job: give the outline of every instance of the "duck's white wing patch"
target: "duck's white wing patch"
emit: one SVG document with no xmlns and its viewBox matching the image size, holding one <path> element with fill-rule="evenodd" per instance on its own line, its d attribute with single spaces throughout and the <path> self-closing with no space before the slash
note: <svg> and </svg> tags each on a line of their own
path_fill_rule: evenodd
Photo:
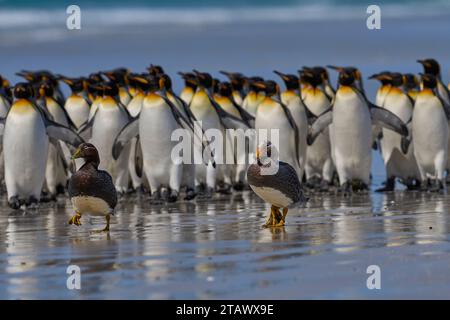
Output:
<svg viewBox="0 0 450 320">
<path fill-rule="evenodd" d="M 278 190 L 268 187 L 259 187 L 251 186 L 252 190 L 261 198 L 265 201 L 275 206 L 280 207 L 287 207 L 293 203 L 293 201 L 284 194 Z"/>
</svg>

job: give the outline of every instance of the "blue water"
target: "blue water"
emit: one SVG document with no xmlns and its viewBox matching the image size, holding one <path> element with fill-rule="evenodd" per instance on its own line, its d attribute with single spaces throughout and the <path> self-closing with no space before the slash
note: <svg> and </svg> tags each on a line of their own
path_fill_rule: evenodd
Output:
<svg viewBox="0 0 450 320">
<path fill-rule="evenodd" d="M 325 6 L 366 6 L 370 4 L 367 1 L 353 0 L 225 0 L 137 0 L 129 0 L 125 1 L 119 0 L 95 1 L 87 0 L 80 0 L 76 1 L 64 0 L 63 1 L 55 0 L 38 1 L 34 0 L 0 0 L 0 7 L 5 8 L 57 8 L 65 5 L 76 4 L 82 7 L 155 7 L 159 8 L 198 7 L 208 8 L 209 7 L 256 7 L 269 6 L 273 7 L 284 6 L 327 5 Z M 415 0 L 377 0 L 376 5 L 417 5 L 424 2 Z M 435 5 L 441 5 L 450 2 L 443 0 L 433 0 L 425 2 L 430 6 Z"/>
</svg>

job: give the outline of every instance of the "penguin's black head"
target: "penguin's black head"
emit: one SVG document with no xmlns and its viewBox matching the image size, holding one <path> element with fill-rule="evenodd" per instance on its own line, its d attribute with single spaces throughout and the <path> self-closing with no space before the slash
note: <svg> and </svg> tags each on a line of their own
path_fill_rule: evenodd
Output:
<svg viewBox="0 0 450 320">
<path fill-rule="evenodd" d="M 177 73 L 184 79 L 185 85 L 187 87 L 189 87 L 195 90 L 197 87 L 197 80 L 195 74 L 188 72 L 186 73 L 180 72 Z"/>
<path fill-rule="evenodd" d="M 313 68 L 304 67 L 303 69 L 298 71 L 300 75 L 300 79 L 302 83 L 305 83 L 310 85 L 315 88 L 323 83 L 323 81 L 320 73 Z"/>
<path fill-rule="evenodd" d="M 164 72 L 163 68 L 159 65 L 155 65 L 151 64 L 147 69 L 150 75 L 157 76 L 163 74 L 164 74 Z"/>
<path fill-rule="evenodd" d="M 231 72 L 223 71 L 219 71 L 220 73 L 225 75 L 229 78 L 232 88 L 232 90 L 238 91 L 242 91 L 244 86 L 245 80 L 245 79 L 244 75 L 238 72 Z"/>
<path fill-rule="evenodd" d="M 355 81 L 355 77 L 353 73 L 349 71 L 344 69 L 345 70 L 340 71 L 338 78 L 338 82 L 340 85 L 347 86 L 351 86 L 353 85 Z"/>
<path fill-rule="evenodd" d="M 423 87 L 425 88 L 434 89 L 437 87 L 437 80 L 435 75 L 431 74 L 421 74 Z"/>
<path fill-rule="evenodd" d="M 396 87 L 401 87 L 403 84 L 403 77 L 401 73 L 395 72 L 393 73 L 391 73 L 390 76 L 392 83 L 393 86 Z"/>
<path fill-rule="evenodd" d="M 372 75 L 367 79 L 375 79 L 379 81 L 380 81 L 383 86 L 390 85 L 392 84 L 392 79 L 390 76 L 391 72 L 387 71 L 382 71 L 382 72 Z"/>
<path fill-rule="evenodd" d="M 103 91 L 104 96 L 106 96 L 115 97 L 119 95 L 119 89 L 116 83 L 111 81 L 104 84 L 103 87 L 104 93 Z"/>
<path fill-rule="evenodd" d="M 29 83 L 17 83 L 14 88 L 13 93 L 14 97 L 17 99 L 29 99 L 34 97 L 34 91 L 32 85 Z"/>
<path fill-rule="evenodd" d="M 262 77 L 256 76 L 252 76 L 254 77 L 246 78 L 246 81 L 248 88 L 249 91 L 260 92 L 262 92 L 262 90 L 258 87 L 253 84 L 260 82 L 264 82 L 264 80 Z"/>
<path fill-rule="evenodd" d="M 424 69 L 424 73 L 427 74 L 431 74 L 437 77 L 440 75 L 440 66 L 438 62 L 434 59 L 428 58 L 430 59 L 417 60 L 417 62 L 421 63 Z"/>
<path fill-rule="evenodd" d="M 160 74 L 159 77 L 158 81 L 159 83 L 159 89 L 161 90 L 165 89 L 163 90 L 171 91 L 172 89 L 172 82 L 170 77 L 166 74 Z"/>
<path fill-rule="evenodd" d="M 120 86 L 122 86 L 126 84 L 126 77 L 129 72 L 126 68 L 119 68 L 109 71 L 102 72 L 109 80 L 115 82 Z"/>
<path fill-rule="evenodd" d="M 278 94 L 280 90 L 278 85 L 275 81 L 271 80 L 266 80 L 268 81 L 259 82 L 255 82 L 252 84 L 261 90 L 261 91 L 265 92 L 266 96 L 270 97 L 271 96 Z"/>
<path fill-rule="evenodd" d="M 83 143 L 78 146 L 78 147 L 73 154 L 71 158 L 74 159 L 82 158 L 85 159 L 86 163 L 93 163 L 97 168 L 100 162 L 100 161 L 98 152 L 96 148 L 93 144 L 89 143 Z"/>
<path fill-rule="evenodd" d="M 52 83 L 49 81 L 44 81 L 40 83 L 39 89 L 39 93 L 41 97 L 52 97 L 54 93 L 54 89 Z"/>
<path fill-rule="evenodd" d="M 89 82 L 93 84 L 96 83 L 100 83 L 104 81 L 103 77 L 102 77 L 101 73 L 97 72 L 99 73 L 93 73 L 89 74 L 88 79 Z"/>
<path fill-rule="evenodd" d="M 408 89 L 417 89 L 419 85 L 419 83 L 416 76 L 414 74 L 408 73 L 403 75 L 403 83 L 405 88 Z"/>
<path fill-rule="evenodd" d="M 329 78 L 329 76 L 328 72 L 325 67 L 320 66 L 316 66 L 312 68 L 312 69 L 319 74 L 323 82 L 328 82 Z"/>
<path fill-rule="evenodd" d="M 220 82 L 222 83 L 218 84 L 218 93 L 222 96 L 226 97 L 230 97 L 232 94 L 232 85 L 228 82 Z"/>
<path fill-rule="evenodd" d="M 297 90 L 299 87 L 299 80 L 297 77 L 297 76 L 290 74 L 285 74 L 281 72 L 275 70 L 274 73 L 281 77 L 281 78 L 285 84 L 287 90 Z"/>
<path fill-rule="evenodd" d="M 213 87 L 213 80 L 212 76 L 208 73 L 200 72 L 196 70 L 193 70 L 196 76 L 198 84 L 199 85 L 207 89 L 209 89 Z"/>
<path fill-rule="evenodd" d="M 218 93 L 219 88 L 219 84 L 221 83 L 219 79 L 215 78 L 213 78 L 212 83 L 213 81 L 212 92 L 214 93 Z"/>
<path fill-rule="evenodd" d="M 87 84 L 86 79 L 82 77 L 76 78 L 71 78 L 60 75 L 57 78 L 67 84 L 70 88 L 73 94 L 76 94 L 81 92 L 86 89 Z"/>
</svg>

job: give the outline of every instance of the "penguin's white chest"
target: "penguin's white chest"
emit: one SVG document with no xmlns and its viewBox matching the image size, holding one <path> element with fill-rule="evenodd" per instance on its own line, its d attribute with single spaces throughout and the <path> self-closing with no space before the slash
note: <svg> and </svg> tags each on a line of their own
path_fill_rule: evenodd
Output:
<svg viewBox="0 0 450 320">
<path fill-rule="evenodd" d="M 154 101 L 148 101 L 146 97 L 141 111 L 139 121 L 139 131 L 145 167 L 151 168 L 152 175 L 159 176 L 165 175 L 169 179 L 169 169 L 173 164 L 175 159 L 172 159 L 172 149 L 179 140 L 172 141 L 172 136 L 178 128 L 181 134 L 184 129 L 180 128 L 173 115 L 169 106 L 161 99 Z"/>
<path fill-rule="evenodd" d="M 5 167 L 5 180 L 9 195 L 19 195 L 28 196 L 33 195 L 39 199 L 40 189 L 44 181 L 48 147 L 48 138 L 43 120 L 38 112 L 30 105 L 20 101 L 15 103 L 8 115 L 6 122 L 3 140 Z"/>
<path fill-rule="evenodd" d="M 90 109 L 88 104 L 84 98 L 79 96 L 72 96 L 67 99 L 65 104 L 65 108 L 70 117 L 72 121 L 78 128 L 88 119 L 89 115 Z"/>
<path fill-rule="evenodd" d="M 412 124 L 414 152 L 418 161 L 422 167 L 427 166 L 433 166 L 437 153 L 447 154 L 448 137 L 449 131 L 448 122 L 440 102 L 436 97 L 419 94 L 414 107 Z"/>
</svg>

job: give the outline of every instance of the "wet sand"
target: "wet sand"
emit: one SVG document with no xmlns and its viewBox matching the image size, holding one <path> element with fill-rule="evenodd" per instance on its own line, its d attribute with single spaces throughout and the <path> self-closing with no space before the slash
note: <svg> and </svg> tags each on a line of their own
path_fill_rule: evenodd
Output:
<svg viewBox="0 0 450 320">
<path fill-rule="evenodd" d="M 446 195 L 422 193 L 401 193 L 356 195 L 350 198 L 332 195 L 313 195 L 306 207 L 290 210 L 285 228 L 266 229 L 262 228 L 268 207 L 249 191 L 229 196 L 217 196 L 211 201 L 199 199 L 191 203 L 182 202 L 165 206 L 149 205 L 148 198 L 126 197 L 121 200 L 110 234 L 100 234 L 91 232 L 104 226 L 104 219 L 83 217 L 81 227 L 68 226 L 67 222 L 71 213 L 69 202 L 63 199 L 56 205 L 42 205 L 40 209 L 26 213 L 9 211 L 3 203 L 0 219 L 0 298 L 5 299 L 235 299 L 271 299 L 422 298 L 450 298 L 448 266 L 450 262 L 448 203 Z M 81 290 L 67 290 L 66 285 L 68 265 L 78 265 L 81 269 Z M 368 290 L 366 268 L 374 263 L 381 268 L 381 290 Z"/>
</svg>

